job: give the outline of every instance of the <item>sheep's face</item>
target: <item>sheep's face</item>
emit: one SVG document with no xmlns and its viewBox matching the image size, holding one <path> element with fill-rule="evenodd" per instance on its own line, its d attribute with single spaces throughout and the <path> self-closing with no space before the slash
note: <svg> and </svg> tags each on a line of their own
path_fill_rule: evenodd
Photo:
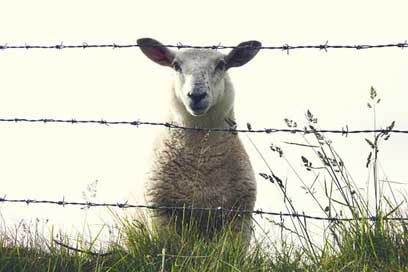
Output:
<svg viewBox="0 0 408 272">
<path fill-rule="evenodd" d="M 171 51 L 158 41 L 148 38 L 144 38 L 137 41 L 142 51 L 148 58 L 161 65 L 172 67 L 175 72 L 174 89 L 176 97 L 184 106 L 187 112 L 194 116 L 198 116 L 203 115 L 216 105 L 224 97 L 225 83 L 225 76 L 228 68 L 242 66 L 253 58 L 259 50 L 261 43 L 256 41 L 252 41 L 241 43 L 228 54 L 226 55 L 214 50 L 191 49 L 183 51 Z"/>
<path fill-rule="evenodd" d="M 174 86 L 177 98 L 182 102 L 189 113 L 194 116 L 203 115 L 221 99 L 222 99 L 224 92 L 224 76 L 226 72 L 226 65 L 224 57 L 221 53 L 214 51 L 208 51 L 193 49 L 176 54 L 172 64 L 175 74 Z"/>
</svg>

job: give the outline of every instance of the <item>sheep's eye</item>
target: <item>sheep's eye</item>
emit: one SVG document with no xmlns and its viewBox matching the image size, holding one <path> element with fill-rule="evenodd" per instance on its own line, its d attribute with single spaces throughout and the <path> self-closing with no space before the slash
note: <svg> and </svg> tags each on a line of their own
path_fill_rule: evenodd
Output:
<svg viewBox="0 0 408 272">
<path fill-rule="evenodd" d="M 173 65 L 173 69 L 178 72 L 182 72 L 180 71 L 182 70 L 180 64 L 178 62 L 174 62 Z"/>
<path fill-rule="evenodd" d="M 224 61 L 220 61 L 217 65 L 215 69 L 217 71 L 224 71 L 226 67 L 226 63 Z"/>
</svg>

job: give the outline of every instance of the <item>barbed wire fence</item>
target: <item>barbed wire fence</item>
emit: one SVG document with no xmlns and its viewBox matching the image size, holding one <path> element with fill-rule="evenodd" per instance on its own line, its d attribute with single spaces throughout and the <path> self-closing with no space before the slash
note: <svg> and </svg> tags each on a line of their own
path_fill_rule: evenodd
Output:
<svg viewBox="0 0 408 272">
<path fill-rule="evenodd" d="M 138 128 L 141 126 L 157 126 L 172 129 L 192 130 L 198 132 L 240 133 L 291 133 L 314 134 L 327 133 L 340 134 L 347 137 L 350 134 L 383 133 L 389 134 L 391 133 L 408 134 L 408 130 L 397 130 L 392 127 L 388 127 L 384 129 L 349 130 L 348 125 L 339 130 L 317 129 L 311 125 L 302 129 L 292 128 L 274 128 L 254 129 L 248 122 L 247 129 L 237 129 L 236 127 L 228 128 L 213 128 L 189 127 L 167 122 L 133 121 L 116 121 L 102 120 L 60 119 L 41 118 L 37 119 L 17 118 L 0 118 L 0 123 L 25 123 L 48 124 L 55 123 L 64 124 L 116 126 L 121 125 L 133 126 Z M 90 208 L 93 207 L 105 207 L 126 209 L 131 208 L 138 208 L 156 210 L 183 210 L 216 212 L 233 213 L 241 213 L 259 215 L 279 216 L 280 218 L 287 217 L 333 222 L 344 221 L 368 220 L 373 221 L 383 220 L 390 221 L 408 221 L 408 217 L 378 217 L 374 216 L 366 217 L 354 217 L 350 218 L 342 217 L 334 217 L 314 216 L 303 213 L 274 212 L 272 211 L 264 211 L 260 209 L 254 210 L 230 209 L 220 207 L 216 208 L 196 207 L 176 207 L 130 204 L 126 202 L 122 203 L 107 203 L 83 202 L 59 200 L 13 199 L 7 199 L 5 195 L 4 197 L 0 197 L 0 203 L 23 203 L 28 205 L 33 204 L 45 204 L 63 206 L 77 206 Z M 264 178 L 265 174 L 259 173 Z"/>
<path fill-rule="evenodd" d="M 213 132 L 236 133 L 263 133 L 267 134 L 276 133 L 301 133 L 305 134 L 318 133 L 325 133 L 340 134 L 347 137 L 350 134 L 387 133 L 408 134 L 408 130 L 388 129 L 389 128 L 381 129 L 350 130 L 348 126 L 343 127 L 340 129 L 317 129 L 312 126 L 304 127 L 303 129 L 297 128 L 264 128 L 254 129 L 248 122 L 247 129 L 239 129 L 235 127 L 227 128 L 214 128 L 194 127 L 184 126 L 169 122 L 162 122 L 142 121 L 138 120 L 134 121 L 111 121 L 102 119 L 100 120 L 95 120 L 87 119 L 89 120 L 73 119 L 61 119 L 41 118 L 37 119 L 19 118 L 0 118 L 0 123 L 39 123 L 46 124 L 51 123 L 74 124 L 90 124 L 108 126 L 112 125 L 113 126 L 124 125 L 133 126 L 138 128 L 142 126 L 152 126 L 165 127 L 169 129 L 178 129 L 195 131 L 200 132 Z"/>
<path fill-rule="evenodd" d="M 383 133 L 387 133 L 408 134 L 408 130 L 398 130 L 393 128 L 377 129 L 350 130 L 347 126 L 340 129 L 317 129 L 310 125 L 302 129 L 298 128 L 262 128 L 256 129 L 247 124 L 247 129 L 239 129 L 235 126 L 228 128 L 213 128 L 191 127 L 184 126 L 169 122 L 135 121 L 84 120 L 79 119 L 25 118 L 0 118 L 0 123 L 38 123 L 46 124 L 51 123 L 114 126 L 117 125 L 126 125 L 135 127 L 148 126 L 165 127 L 169 129 L 175 129 L 190 130 L 200 132 L 247 133 L 301 133 L 305 134 L 318 133 L 327 133 L 340 134 L 347 137 L 350 134 Z M 196 207 L 171 207 L 123 203 L 106 203 L 66 201 L 65 199 L 59 200 L 13 199 L 9 199 L 4 196 L 0 198 L 0 204 L 10 203 L 31 205 L 36 204 L 55 205 L 63 207 L 68 206 L 76 206 L 88 208 L 95 207 L 105 207 L 125 209 L 131 208 L 135 208 L 157 210 L 178 210 L 207 211 L 231 213 L 278 216 L 282 219 L 284 217 L 290 217 L 331 222 L 365 220 L 376 221 L 380 220 L 391 221 L 408 221 L 408 217 L 378 217 L 374 216 L 368 217 L 344 217 L 314 216 L 303 213 L 297 213 L 265 211 L 260 209 L 254 210 L 228 209 L 221 207 L 216 208 Z M 284 51 L 288 54 L 291 50 L 310 49 L 315 49 L 322 50 L 326 52 L 330 49 L 346 49 L 363 50 L 374 49 L 395 48 L 404 49 L 408 47 L 408 40 L 403 42 L 379 44 L 337 45 L 329 44 L 328 40 L 324 44 L 308 45 L 292 45 L 286 44 L 279 46 L 243 46 L 246 48 L 252 49 Z M 132 44 L 120 44 L 116 43 L 96 44 L 89 44 L 85 42 L 78 44 L 65 44 L 62 42 L 55 45 L 36 45 L 30 44 L 10 45 L 7 43 L 0 45 L 0 53 L 9 50 L 33 50 L 37 49 L 48 50 L 81 49 L 91 49 L 102 48 L 121 49 L 143 47 L 136 43 Z M 150 47 L 165 47 L 179 49 L 207 49 L 216 50 L 242 48 L 242 46 L 216 45 L 207 45 L 201 46 L 178 43 L 159 46 L 155 45 Z"/>
<path fill-rule="evenodd" d="M 253 46 L 249 45 L 245 46 L 236 46 L 217 44 L 219 45 L 187 45 L 182 43 L 162 45 L 142 46 L 136 43 L 122 44 L 117 43 L 91 44 L 85 42 L 78 44 L 64 44 L 64 42 L 52 45 L 48 44 L 49 45 L 27 44 L 29 43 L 15 45 L 6 43 L 0 46 L 0 51 L 13 50 L 18 50 L 22 49 L 27 50 L 37 49 L 50 50 L 77 49 L 89 49 L 102 48 L 121 49 L 143 47 L 163 47 L 179 49 L 211 49 L 216 50 L 240 48 L 283 51 L 288 53 L 293 50 L 306 49 L 315 49 L 322 50 L 326 52 L 330 49 L 344 49 L 363 50 L 372 49 L 395 48 L 403 49 L 408 47 L 408 39 L 402 42 L 378 44 L 364 44 L 346 45 L 348 44 L 341 45 L 329 44 L 329 40 L 321 44 L 309 45 L 293 45 L 285 44 L 277 46 Z"/>
<path fill-rule="evenodd" d="M 303 213 L 305 212 L 299 213 L 277 212 L 269 211 L 264 211 L 261 209 L 252 210 L 238 209 L 229 209 L 221 207 L 214 208 L 200 207 L 185 207 L 163 206 L 136 204 L 131 204 L 126 202 L 120 203 L 101 203 L 86 201 L 84 202 L 68 201 L 64 199 L 60 200 L 46 200 L 24 199 L 7 199 L 5 196 L 0 198 L 0 203 L 17 203 L 29 205 L 34 204 L 41 204 L 56 205 L 64 207 L 67 206 L 77 206 L 85 208 L 100 207 L 118 208 L 122 209 L 137 208 L 155 210 L 164 210 L 169 211 L 180 210 L 184 210 L 200 212 L 222 212 L 228 214 L 243 214 L 266 215 L 285 217 L 293 217 L 324 221 L 352 221 L 365 220 L 376 221 L 380 220 L 391 221 L 408 221 L 408 217 L 378 217 L 374 216 L 366 217 L 354 217 L 350 218 L 340 217 L 332 217 L 314 216 Z"/>
</svg>

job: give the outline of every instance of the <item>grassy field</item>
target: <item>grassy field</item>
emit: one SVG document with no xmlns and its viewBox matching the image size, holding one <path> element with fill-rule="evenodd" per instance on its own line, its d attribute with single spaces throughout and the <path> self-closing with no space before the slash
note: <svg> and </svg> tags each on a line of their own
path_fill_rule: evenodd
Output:
<svg viewBox="0 0 408 272">
<path fill-rule="evenodd" d="M 389 223 L 381 220 L 376 223 L 371 223 L 366 220 L 336 224 L 335 239 L 327 240 L 323 247 L 314 247 L 313 251 L 308 247 L 296 247 L 283 241 L 277 241 L 274 245 L 263 242 L 254 243 L 248 251 L 241 243 L 239 237 L 232 236 L 227 229 L 213 241 L 200 240 L 193 230 L 186 230 L 181 236 L 170 232 L 159 233 L 142 222 L 130 222 L 124 223 L 122 236 L 118 240 L 99 252 L 95 250 L 93 244 L 84 246 L 79 238 L 73 246 L 68 240 L 61 242 L 56 240 L 49 243 L 42 239 L 32 237 L 21 240 L 3 235 L 0 242 L 0 271 L 408 271 L 408 239 L 407 224 L 399 223 Z"/>
<path fill-rule="evenodd" d="M 288 234 L 278 239 L 255 239 L 248 249 L 241 241 L 239 235 L 234 234 L 227 228 L 210 241 L 201 239 L 194 227 L 186 226 L 179 235 L 169 229 L 159 231 L 142 217 L 138 219 L 119 218 L 120 232 L 109 245 L 102 248 L 97 246 L 97 239 L 87 243 L 79 236 L 73 241 L 64 235 L 51 233 L 51 237 L 44 237 L 36 231 L 31 229 L 0 233 L 0 271 L 408 271 L 408 221 L 391 219 L 406 217 L 406 199 L 396 199 L 390 183 L 385 183 L 389 190 L 387 196 L 384 192 L 384 185 L 379 184 L 378 164 L 380 145 L 392 135 L 388 132 L 396 125 L 393 121 L 383 132 L 376 133 L 366 140 L 371 150 L 367 157 L 366 166 L 370 172 L 370 185 L 374 192 L 373 199 L 367 199 L 350 176 L 345 164 L 326 136 L 316 131 L 309 136 L 303 135 L 304 145 L 314 151 L 315 158 L 301 157 L 304 167 L 316 175 L 316 180 L 311 184 L 299 178 L 303 188 L 326 217 L 348 218 L 355 219 L 348 221 L 334 220 L 326 222 L 323 234 L 324 243 L 316 243 L 311 235 L 307 220 L 299 217 L 293 217 L 284 224 L 279 225 L 280 230 Z M 261 174 L 264 178 L 273 181 L 280 191 L 289 213 L 298 213 L 282 181 L 272 172 Z M 376 107 L 380 101 L 375 90 L 371 88 L 368 106 L 372 112 L 375 120 Z M 318 128 L 317 119 L 308 111 L 306 115 L 308 128 L 314 130 Z M 271 149 L 285 160 L 285 153 L 278 147 L 272 144 Z M 297 126 L 293 120 L 286 120 L 289 127 Z M 330 179 L 319 180 L 323 171 Z M 322 192 L 316 192 L 316 184 L 320 184 Z M 324 199 L 317 197 L 318 193 L 324 194 Z"/>
</svg>

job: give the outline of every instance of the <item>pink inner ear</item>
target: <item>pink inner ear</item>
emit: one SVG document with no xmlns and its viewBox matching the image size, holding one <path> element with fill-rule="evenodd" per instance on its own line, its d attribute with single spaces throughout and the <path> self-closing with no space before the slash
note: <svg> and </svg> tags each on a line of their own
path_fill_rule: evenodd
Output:
<svg viewBox="0 0 408 272">
<path fill-rule="evenodd" d="M 154 60 L 159 61 L 168 61 L 168 59 L 165 53 L 162 51 L 158 49 L 151 49 L 149 53 L 149 54 Z"/>
</svg>

